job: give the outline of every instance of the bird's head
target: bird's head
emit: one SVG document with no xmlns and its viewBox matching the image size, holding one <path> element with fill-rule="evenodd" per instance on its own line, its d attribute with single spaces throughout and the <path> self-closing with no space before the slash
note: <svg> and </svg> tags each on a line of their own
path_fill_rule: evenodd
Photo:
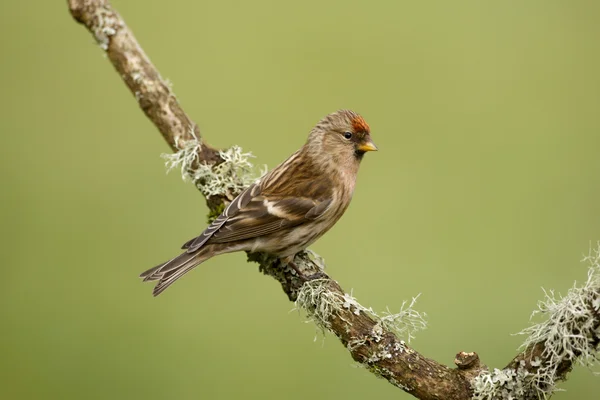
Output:
<svg viewBox="0 0 600 400">
<path fill-rule="evenodd" d="M 349 110 L 341 110 L 328 115 L 319 122 L 312 131 L 308 141 L 309 145 L 317 147 L 323 152 L 331 155 L 335 158 L 360 161 L 366 152 L 378 150 L 371 139 L 369 126 L 361 115 Z"/>
</svg>

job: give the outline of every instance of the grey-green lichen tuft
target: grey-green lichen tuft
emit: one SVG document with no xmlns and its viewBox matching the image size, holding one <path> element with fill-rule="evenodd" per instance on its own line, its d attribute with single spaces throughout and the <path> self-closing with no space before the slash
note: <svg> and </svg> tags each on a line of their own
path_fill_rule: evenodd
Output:
<svg viewBox="0 0 600 400">
<path fill-rule="evenodd" d="M 118 18 L 113 10 L 110 10 L 103 7 L 99 7 L 95 9 L 94 20 L 91 29 L 98 44 L 104 51 L 108 50 L 111 37 L 115 35 L 119 29 L 123 26 L 123 22 Z"/>
<path fill-rule="evenodd" d="M 199 154 L 201 147 L 201 142 L 196 138 L 192 140 L 182 141 L 179 137 L 175 137 L 175 145 L 178 149 L 178 151 L 170 154 L 164 153 L 160 155 L 165 161 L 165 166 L 168 173 L 174 170 L 179 170 L 183 181 L 186 181 L 193 178 L 195 165 L 199 163 Z M 189 130 L 193 137 L 195 137 L 193 126 Z"/>
<path fill-rule="evenodd" d="M 240 147 L 235 145 L 228 149 L 219 152 L 222 162 L 216 165 L 210 165 L 199 161 L 199 152 L 201 145 L 199 140 L 195 139 L 182 142 L 176 139 L 176 145 L 179 150 L 172 154 L 162 154 L 168 173 L 172 170 L 179 170 L 183 180 L 192 180 L 205 197 L 218 196 L 224 196 L 230 200 L 234 199 L 237 195 L 257 179 L 255 168 L 250 159 L 254 156 L 249 152 L 244 153 Z M 264 168 L 261 175 L 266 173 Z"/>
<path fill-rule="evenodd" d="M 537 391 L 533 390 L 531 385 L 529 372 L 525 369 L 525 362 L 521 361 L 517 370 L 511 369 L 506 369 L 502 370 L 496 369 L 490 372 L 486 370 L 476 377 L 472 383 L 474 392 L 473 399 L 478 400 L 538 400 Z M 544 396 L 538 398 L 544 399 Z"/>
<path fill-rule="evenodd" d="M 331 328 L 330 320 L 334 315 L 339 315 L 344 303 L 343 298 L 339 293 L 333 292 L 329 289 L 329 279 L 316 279 L 305 282 L 298 294 L 295 303 L 297 308 L 304 310 L 307 314 L 310 321 L 314 322 L 317 327 L 323 332 Z"/>
<path fill-rule="evenodd" d="M 242 191 L 251 184 L 256 181 L 256 175 L 254 172 L 254 165 L 250 162 L 250 158 L 254 157 L 250 152 L 244 153 L 240 147 L 235 145 L 230 148 L 219 152 L 223 162 L 213 166 L 202 163 L 198 164 L 193 174 L 193 180 L 202 193 L 207 197 L 223 195 L 232 200 Z"/>
<path fill-rule="evenodd" d="M 384 332 L 390 331 L 409 340 L 414 339 L 416 332 L 426 328 L 426 314 L 416 311 L 413 307 L 418 297 L 413 298 L 410 304 L 403 302 L 398 313 L 392 313 L 388 310 L 382 313 L 377 313 L 371 308 L 364 307 L 350 294 L 346 293 L 342 296 L 338 293 L 329 290 L 327 279 L 317 279 L 305 283 L 300 290 L 296 302 L 296 308 L 305 310 L 310 321 L 314 322 L 316 326 L 323 331 L 330 329 L 330 321 L 333 316 L 340 316 L 342 310 L 347 310 L 357 315 L 365 313 L 377 322 L 369 338 L 357 338 L 348 344 L 349 348 L 362 345 L 368 340 L 378 342 L 383 338 Z M 388 358 L 386 354 L 378 354 L 374 357 Z M 388 350 L 382 349 L 383 353 Z M 402 349 L 394 349 L 397 351 Z"/>
<path fill-rule="evenodd" d="M 538 315 L 546 316 L 545 320 L 534 324 L 517 334 L 528 336 L 522 345 L 523 350 L 543 342 L 544 350 L 540 357 L 527 361 L 533 368 L 532 373 L 524 369 L 525 361 L 521 361 L 517 370 L 509 369 L 481 373 L 472 383 L 475 394 L 474 399 L 483 400 L 508 399 L 533 399 L 549 397 L 556 389 L 557 381 L 564 378 L 560 369 L 565 362 L 591 367 L 598 364 L 598 346 L 600 342 L 600 245 L 582 260 L 589 264 L 587 280 L 580 286 L 574 285 L 564 297 L 556 296 L 553 291 L 544 291 L 546 297 L 538 303 L 538 309 L 533 312 L 532 318 Z"/>
</svg>

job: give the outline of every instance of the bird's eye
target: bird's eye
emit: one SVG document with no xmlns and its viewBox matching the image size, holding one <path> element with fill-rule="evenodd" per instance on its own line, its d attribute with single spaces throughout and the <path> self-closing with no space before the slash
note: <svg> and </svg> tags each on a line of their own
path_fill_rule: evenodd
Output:
<svg viewBox="0 0 600 400">
<path fill-rule="evenodd" d="M 350 139 L 352 138 L 352 133 L 350 132 L 344 132 L 344 135 L 343 133 L 344 138 L 349 140 Z"/>
</svg>

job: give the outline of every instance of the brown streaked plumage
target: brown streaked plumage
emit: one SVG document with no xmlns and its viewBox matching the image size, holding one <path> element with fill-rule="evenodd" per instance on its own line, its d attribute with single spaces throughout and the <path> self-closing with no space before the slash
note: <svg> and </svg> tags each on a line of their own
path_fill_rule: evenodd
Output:
<svg viewBox="0 0 600 400">
<path fill-rule="evenodd" d="M 295 254 L 309 246 L 331 228 L 345 212 L 351 200 L 359 166 L 365 152 L 378 150 L 371 140 L 369 126 L 361 116 L 350 110 L 340 110 L 325 117 L 313 128 L 305 145 L 283 162 L 241 193 L 203 233 L 183 245 L 184 253 L 141 274 L 144 281 L 158 281 L 152 293 L 157 296 L 185 273 L 213 256 L 236 251 L 264 252 L 280 257 L 284 263 L 291 263 Z"/>
</svg>

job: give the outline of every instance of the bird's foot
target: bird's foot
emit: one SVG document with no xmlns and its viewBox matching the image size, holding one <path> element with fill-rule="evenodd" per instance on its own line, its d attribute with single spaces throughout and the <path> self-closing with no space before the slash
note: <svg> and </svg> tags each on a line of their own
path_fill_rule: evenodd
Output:
<svg viewBox="0 0 600 400">
<path fill-rule="evenodd" d="M 311 281 L 316 279 L 320 279 L 327 278 L 326 274 L 320 271 L 313 274 L 309 275 L 308 276 L 303 273 L 294 262 L 295 261 L 290 261 L 286 263 L 286 265 L 292 268 L 296 273 L 299 279 L 303 281 L 304 282 Z"/>
<path fill-rule="evenodd" d="M 320 271 L 308 276 L 306 276 L 303 278 L 307 280 L 305 281 L 310 281 L 320 279 L 328 279 L 329 277 L 323 272 Z"/>
</svg>

